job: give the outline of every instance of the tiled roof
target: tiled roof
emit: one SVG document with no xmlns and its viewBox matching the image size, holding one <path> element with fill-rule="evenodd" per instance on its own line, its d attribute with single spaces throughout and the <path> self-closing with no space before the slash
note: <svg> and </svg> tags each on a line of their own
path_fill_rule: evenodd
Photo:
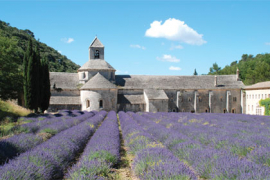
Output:
<svg viewBox="0 0 270 180">
<path fill-rule="evenodd" d="M 145 92 L 147 97 L 149 98 L 147 99 L 168 99 L 168 98 L 165 92 L 163 91 L 165 90 L 150 89 L 145 89 L 144 92 Z"/>
<path fill-rule="evenodd" d="M 114 70 L 115 72 L 115 69 L 108 63 L 104 60 L 98 59 L 94 59 L 96 60 L 90 59 L 92 60 L 87 61 L 84 65 L 79 68 L 78 71 L 89 70 Z"/>
<path fill-rule="evenodd" d="M 79 84 L 79 80 L 78 73 L 74 73 L 56 72 L 50 72 L 50 81 L 51 87 L 52 89 L 54 85 L 54 83 L 56 88 L 67 89 L 77 89 L 77 85 Z"/>
<path fill-rule="evenodd" d="M 242 81 L 236 81 L 236 75 L 217 75 L 217 81 L 218 87 L 214 86 L 215 76 L 208 75 L 194 76 L 166 76 L 146 75 L 116 75 L 116 86 L 122 86 L 123 89 L 239 89 L 245 87 Z"/>
<path fill-rule="evenodd" d="M 57 105 L 63 105 L 67 104 L 72 105 L 79 105 L 81 104 L 80 100 L 80 96 L 51 96 L 50 100 L 50 104 Z"/>
<path fill-rule="evenodd" d="M 265 89 L 269 88 L 270 90 L 270 81 L 265 81 L 267 82 L 260 82 L 249 86 L 245 86 L 244 89 Z"/>
<path fill-rule="evenodd" d="M 104 47 L 104 46 L 96 36 L 95 38 L 91 44 L 90 47 Z"/>
<path fill-rule="evenodd" d="M 97 89 L 116 89 L 117 87 L 109 81 L 99 73 L 98 73 L 93 77 L 85 84 L 80 88 L 80 90 Z"/>
</svg>

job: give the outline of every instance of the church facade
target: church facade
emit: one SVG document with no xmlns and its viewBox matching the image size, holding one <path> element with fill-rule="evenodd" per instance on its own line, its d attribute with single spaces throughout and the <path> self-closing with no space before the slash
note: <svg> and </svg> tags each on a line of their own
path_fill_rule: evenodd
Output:
<svg viewBox="0 0 270 180">
<path fill-rule="evenodd" d="M 115 75 L 115 69 L 105 60 L 105 56 L 104 46 L 97 37 L 96 37 L 90 45 L 89 50 L 89 60 L 83 66 L 78 69 L 78 73 L 50 72 L 51 94 L 52 94 L 48 111 L 56 111 L 61 109 L 97 110 L 131 111 L 138 112 L 138 111 L 151 112 L 176 112 L 217 113 L 245 113 L 245 104 L 243 91 L 244 85 L 239 78 L 239 71 L 234 75 L 221 75 L 213 76 L 209 75 L 187 76 L 169 76 L 135 75 Z"/>
</svg>

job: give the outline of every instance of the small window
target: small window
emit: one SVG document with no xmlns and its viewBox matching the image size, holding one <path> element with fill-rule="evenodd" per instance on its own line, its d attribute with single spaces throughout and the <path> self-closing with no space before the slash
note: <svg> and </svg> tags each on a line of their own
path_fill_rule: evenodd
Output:
<svg viewBox="0 0 270 180">
<path fill-rule="evenodd" d="M 95 53 L 95 59 L 99 59 L 99 50 L 96 50 Z"/>
<path fill-rule="evenodd" d="M 207 110 L 206 108 L 205 113 L 208 113 L 208 109 Z"/>
<path fill-rule="evenodd" d="M 252 95 L 252 99 L 254 99 L 254 95 Z"/>
<path fill-rule="evenodd" d="M 250 105 L 248 105 L 248 111 L 250 111 Z"/>
<path fill-rule="evenodd" d="M 190 103 L 191 99 L 191 98 L 189 98 L 188 100 Z"/>
<path fill-rule="evenodd" d="M 270 94 L 268 94 L 268 98 L 270 98 Z"/>
<path fill-rule="evenodd" d="M 258 96 L 258 99 L 260 99 L 260 93 Z"/>
<path fill-rule="evenodd" d="M 225 109 L 223 109 L 223 113 L 226 113 L 227 110 Z"/>
<path fill-rule="evenodd" d="M 262 95 L 262 99 L 264 99 L 263 93 Z"/>
<path fill-rule="evenodd" d="M 200 96 L 199 98 L 199 102 L 202 102 L 202 98 Z"/>
<path fill-rule="evenodd" d="M 255 99 L 257 99 L 257 93 L 255 96 Z"/>
<path fill-rule="evenodd" d="M 251 111 L 253 111 L 253 104 L 251 107 Z"/>
<path fill-rule="evenodd" d="M 103 108 L 103 100 L 100 100 L 99 103 L 99 107 L 102 108 Z"/>
<path fill-rule="evenodd" d="M 223 97 L 221 97 L 220 99 L 221 103 L 223 101 Z"/>
<path fill-rule="evenodd" d="M 236 102 L 237 100 L 237 98 L 235 97 L 233 97 L 233 101 Z"/>
<path fill-rule="evenodd" d="M 86 108 L 89 108 L 90 106 L 90 100 L 87 100 L 86 103 Z"/>
<path fill-rule="evenodd" d="M 235 113 L 235 109 L 232 109 L 232 113 Z"/>
<path fill-rule="evenodd" d="M 176 112 L 175 108 L 174 110 L 173 108 L 172 112 Z"/>
</svg>

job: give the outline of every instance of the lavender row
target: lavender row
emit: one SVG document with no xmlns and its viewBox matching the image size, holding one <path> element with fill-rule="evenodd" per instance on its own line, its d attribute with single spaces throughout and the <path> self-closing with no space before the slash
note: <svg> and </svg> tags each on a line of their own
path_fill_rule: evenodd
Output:
<svg viewBox="0 0 270 180">
<path fill-rule="evenodd" d="M 0 172 L 0 179 L 6 180 L 13 179 L 21 179 L 30 180 L 39 179 L 43 180 L 54 179 L 58 179 L 63 176 L 63 172 L 69 165 L 74 159 L 77 154 L 84 146 L 97 127 L 106 116 L 107 112 L 102 111 L 97 114 L 91 118 L 79 124 L 61 132 L 56 135 L 47 141 L 39 145 L 31 150 L 24 153 L 20 155 L 20 156 L 1 167 Z"/>
<path fill-rule="evenodd" d="M 132 165 L 132 168 L 136 175 L 141 179 L 197 179 L 195 173 L 187 166 L 181 162 L 166 148 L 163 147 L 163 145 L 154 140 L 153 136 L 146 132 L 127 114 L 123 112 L 119 112 L 119 118 L 123 134 L 124 141 L 126 146 L 129 147 L 131 153 L 135 155 L 134 161 Z"/>
<path fill-rule="evenodd" d="M 158 113 L 153 116 L 159 116 L 156 120 L 160 121 L 160 123 L 165 126 L 171 126 L 171 129 L 174 129 L 190 137 L 191 139 L 196 140 L 201 142 L 202 146 L 210 148 L 221 149 L 229 151 L 240 158 L 245 158 L 258 164 L 263 165 L 270 167 L 270 143 L 269 145 L 270 137 L 270 133 L 269 128 L 270 124 L 269 117 L 233 114 L 203 114 L 199 115 L 191 114 L 184 113 L 180 115 L 176 113 L 169 113 L 170 115 L 163 113 Z M 163 121 L 158 120 L 160 118 L 160 114 L 163 114 L 164 118 L 166 116 Z"/>
<path fill-rule="evenodd" d="M 210 147 L 206 147 L 198 141 L 190 139 L 189 137 L 179 132 L 169 128 L 161 125 L 159 116 L 155 117 L 152 113 L 152 118 L 156 120 L 155 122 L 143 117 L 138 115 L 139 114 L 130 113 L 138 123 L 154 136 L 161 142 L 165 144 L 172 152 L 182 160 L 186 161 L 190 165 L 198 172 L 201 178 L 208 179 L 251 179 L 269 179 L 270 169 L 261 165 L 258 165 L 244 158 L 240 159 L 229 151 L 221 149 L 215 149 Z"/>
<path fill-rule="evenodd" d="M 15 127 L 11 130 L 19 133 L 22 132 L 31 133 L 36 133 L 41 127 L 54 123 L 63 121 L 67 119 L 70 119 L 74 117 L 78 117 L 88 112 L 84 112 L 76 110 L 72 111 L 67 110 L 63 110 L 59 113 L 54 115 L 50 115 L 44 116 L 46 117 L 41 116 L 34 118 L 27 118 L 22 122 L 26 122 L 26 124 L 23 124 Z"/>
<path fill-rule="evenodd" d="M 61 121 L 46 125 L 40 128 L 37 132 L 38 133 L 48 133 L 52 135 L 54 135 L 62 131 L 82 122 L 87 119 L 90 118 L 96 114 L 96 112 L 85 112 L 84 114 L 79 116 L 68 119 L 66 119 L 63 121 Z"/>
<path fill-rule="evenodd" d="M 45 126 L 41 129 L 40 129 L 38 133 L 42 133 L 43 134 L 26 133 L 28 134 L 23 133 L 16 135 L 13 136 L 7 139 L 0 141 L 0 165 L 6 162 L 10 159 L 34 147 L 40 144 L 45 141 L 52 136 L 62 131 L 82 122 L 87 119 L 91 117 L 96 113 L 94 112 L 89 112 L 91 113 L 86 113 L 80 116 L 68 119 Z"/>
<path fill-rule="evenodd" d="M 107 117 L 102 124 L 97 130 L 88 143 L 82 155 L 79 160 L 68 172 L 65 179 L 80 180 L 97 179 L 108 178 L 111 167 L 115 165 L 119 160 L 120 156 L 119 152 L 120 148 L 120 142 L 119 131 L 116 113 L 114 111 L 110 111 Z"/>
</svg>

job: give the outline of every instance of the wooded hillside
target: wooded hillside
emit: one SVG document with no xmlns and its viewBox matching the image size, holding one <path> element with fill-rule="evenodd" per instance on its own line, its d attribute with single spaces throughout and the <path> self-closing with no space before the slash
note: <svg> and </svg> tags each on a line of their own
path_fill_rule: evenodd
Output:
<svg viewBox="0 0 270 180">
<path fill-rule="evenodd" d="M 236 71 L 238 67 L 240 72 L 240 77 L 243 82 L 245 85 L 249 85 L 264 81 L 270 81 L 270 56 L 269 52 L 264 54 L 257 54 L 255 58 L 253 55 L 251 55 L 243 54 L 241 60 L 237 61 L 233 61 L 230 65 L 225 66 L 223 69 L 219 67 L 217 63 L 214 63 L 212 67 L 210 68 L 209 75 L 213 75 L 217 74 L 222 75 L 236 74 Z"/>
<path fill-rule="evenodd" d="M 0 37 L 5 37 L 11 39 L 15 42 L 16 42 L 18 47 L 17 52 L 13 52 L 21 59 L 21 63 L 22 63 L 24 54 L 24 51 L 26 51 L 27 44 L 30 37 L 32 39 L 34 48 L 37 44 L 38 44 L 40 51 L 41 58 L 45 57 L 48 59 L 49 63 L 50 71 L 53 72 L 76 72 L 77 70 L 80 66 L 74 63 L 65 56 L 60 54 L 58 51 L 35 39 L 34 33 L 27 29 L 25 30 L 21 30 L 15 27 L 8 25 L 10 24 L 0 20 Z"/>
</svg>

